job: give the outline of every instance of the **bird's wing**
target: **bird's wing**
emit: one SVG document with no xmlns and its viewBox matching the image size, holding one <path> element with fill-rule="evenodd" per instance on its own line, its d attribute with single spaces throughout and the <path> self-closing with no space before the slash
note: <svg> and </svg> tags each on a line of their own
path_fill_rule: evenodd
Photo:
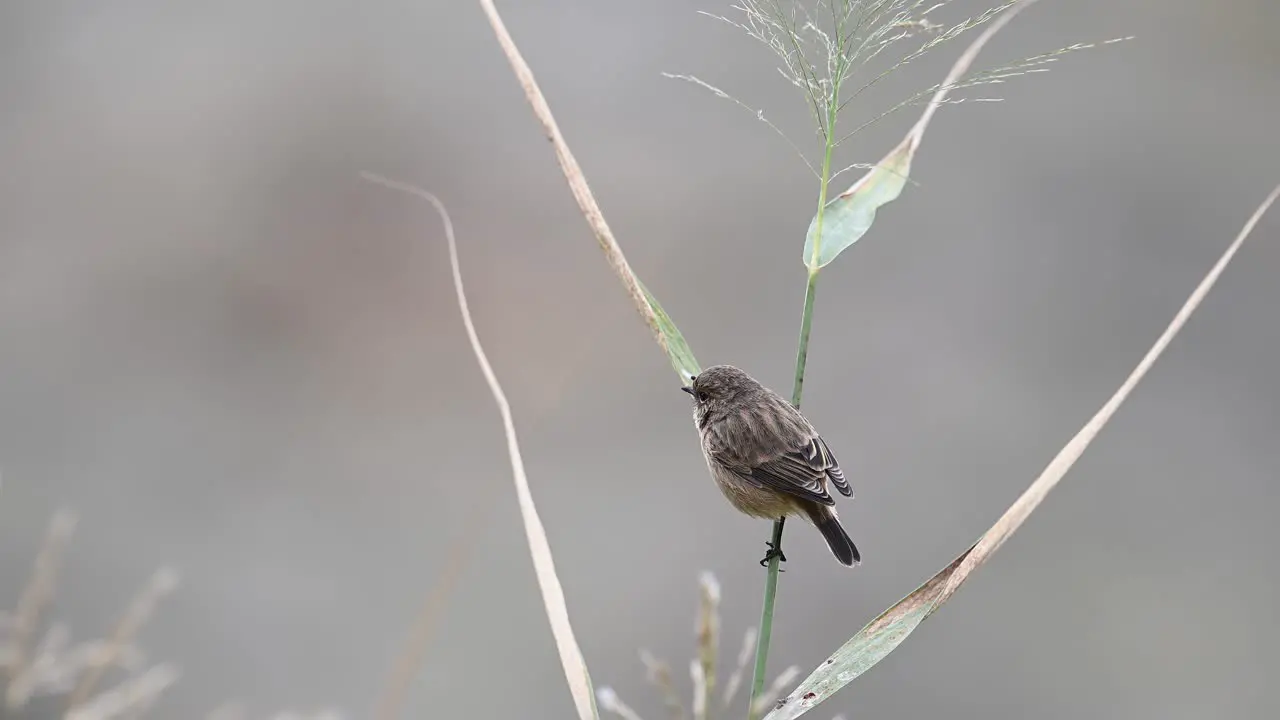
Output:
<svg viewBox="0 0 1280 720">
<path fill-rule="evenodd" d="M 796 449 L 779 453 L 753 463 L 743 463 L 729 452 L 717 452 L 715 448 L 710 448 L 716 459 L 744 480 L 758 486 L 806 500 L 834 506 L 834 500 L 827 490 L 826 483 L 829 476 L 829 452 L 823 453 L 824 445 L 819 447 L 820 439 L 815 437 L 809 443 Z M 836 483 L 838 489 L 847 486 L 840 473 L 840 482 Z"/>
<path fill-rule="evenodd" d="M 847 497 L 853 497 L 853 492 L 838 462 L 822 438 L 817 436 L 812 446 L 823 456 L 826 466 L 826 473 L 828 477 L 840 493 Z"/>
</svg>

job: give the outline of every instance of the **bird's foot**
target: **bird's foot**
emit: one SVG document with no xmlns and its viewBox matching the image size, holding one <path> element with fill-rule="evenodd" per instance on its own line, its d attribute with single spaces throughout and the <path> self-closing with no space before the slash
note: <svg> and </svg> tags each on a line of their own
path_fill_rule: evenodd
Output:
<svg viewBox="0 0 1280 720">
<path fill-rule="evenodd" d="M 767 567 L 771 560 L 777 558 L 781 563 L 786 562 L 786 558 L 780 546 L 780 542 L 776 547 L 772 541 L 766 541 L 766 544 L 769 549 L 759 564 L 763 567 Z M 780 572 L 782 571 L 780 567 Z"/>
</svg>

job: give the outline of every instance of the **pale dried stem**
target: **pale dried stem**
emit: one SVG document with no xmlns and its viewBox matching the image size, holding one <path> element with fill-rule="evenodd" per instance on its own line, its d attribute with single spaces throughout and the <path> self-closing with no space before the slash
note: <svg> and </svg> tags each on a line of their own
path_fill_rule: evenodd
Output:
<svg viewBox="0 0 1280 720">
<path fill-rule="evenodd" d="M 389 673 L 386 685 L 371 715 L 376 720 L 392 720 L 402 715 L 411 684 L 422 666 L 435 629 L 448 598 L 456 587 L 477 545 L 467 537 L 459 536 L 444 555 L 447 559 L 443 572 L 429 591 L 417 614 L 402 651 Z M 488 493 L 483 493 L 475 499 L 464 525 L 467 529 L 478 527 L 484 520 L 484 514 L 489 510 L 491 501 Z"/>
</svg>

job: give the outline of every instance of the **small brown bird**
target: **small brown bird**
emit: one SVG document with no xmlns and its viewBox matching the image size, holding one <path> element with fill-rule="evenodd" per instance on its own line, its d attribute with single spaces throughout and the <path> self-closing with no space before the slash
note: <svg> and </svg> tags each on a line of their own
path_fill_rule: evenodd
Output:
<svg viewBox="0 0 1280 720">
<path fill-rule="evenodd" d="M 754 517 L 785 521 L 788 515 L 803 515 L 820 530 L 835 558 L 848 567 L 860 562 L 860 553 L 840 524 L 827 483 L 849 498 L 854 495 L 835 457 L 807 419 L 791 404 L 735 366 L 716 365 L 691 378 L 690 385 L 681 389 L 693 396 L 695 424 L 699 432 L 704 455 L 714 480 L 731 504 L 741 512 Z M 761 565 L 776 556 L 785 562 L 781 549 L 768 542 L 769 549 Z"/>
</svg>

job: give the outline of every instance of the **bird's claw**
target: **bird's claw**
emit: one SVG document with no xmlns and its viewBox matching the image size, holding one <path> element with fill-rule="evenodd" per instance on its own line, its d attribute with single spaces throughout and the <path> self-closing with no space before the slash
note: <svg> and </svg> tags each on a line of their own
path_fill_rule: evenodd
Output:
<svg viewBox="0 0 1280 720">
<path fill-rule="evenodd" d="M 769 549 L 759 564 L 763 567 L 767 567 L 770 561 L 776 557 L 780 562 L 786 562 L 786 557 L 780 546 L 780 542 L 776 547 L 772 541 L 766 541 L 766 544 Z"/>
</svg>

